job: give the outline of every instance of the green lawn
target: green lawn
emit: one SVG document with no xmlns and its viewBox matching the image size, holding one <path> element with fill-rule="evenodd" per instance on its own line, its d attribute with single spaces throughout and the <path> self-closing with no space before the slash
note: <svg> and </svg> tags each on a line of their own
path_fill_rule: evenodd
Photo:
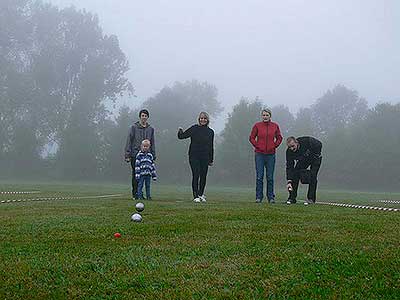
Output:
<svg viewBox="0 0 400 300">
<path fill-rule="evenodd" d="M 143 223 L 132 223 L 129 216 L 134 212 L 134 202 L 128 198 L 129 187 L 120 185 L 34 184 L 0 184 L 0 191 L 16 190 L 21 191 L 41 190 L 39 194 L 8 195 L 0 194 L 0 200 L 26 199 L 67 196 L 71 197 L 114 194 L 124 194 L 118 197 L 0 203 L 0 299 L 71 299 L 75 298 L 94 299 L 400 299 L 400 213 L 317 205 L 307 207 L 301 204 L 289 206 L 283 204 L 286 196 L 283 190 L 278 193 L 278 204 L 255 204 L 253 190 L 244 188 L 208 188 L 208 204 L 192 204 L 189 188 L 154 185 L 153 201 L 145 203 L 146 207 L 143 213 Z M 383 204 L 378 200 L 400 200 L 400 194 L 367 193 L 339 191 L 321 191 L 318 200 L 400 208 L 400 204 Z M 123 234 L 119 240 L 113 237 L 115 231 Z"/>
</svg>

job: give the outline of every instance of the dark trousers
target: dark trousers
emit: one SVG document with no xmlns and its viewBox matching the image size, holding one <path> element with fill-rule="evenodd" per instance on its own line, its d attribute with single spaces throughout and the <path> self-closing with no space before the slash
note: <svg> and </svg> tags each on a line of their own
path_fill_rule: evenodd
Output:
<svg viewBox="0 0 400 300">
<path fill-rule="evenodd" d="M 135 159 L 132 158 L 131 160 L 132 174 L 132 179 L 131 183 L 132 189 L 132 197 L 136 199 L 138 199 L 138 193 L 137 195 L 138 189 L 138 182 L 135 177 Z"/>
<path fill-rule="evenodd" d="M 204 192 L 206 184 L 206 176 L 207 178 L 209 160 L 207 156 L 201 157 L 203 156 L 198 156 L 200 157 L 189 157 L 189 161 L 192 172 L 192 187 L 193 197 L 196 198 L 204 194 Z"/>
<path fill-rule="evenodd" d="M 310 167 L 311 176 L 310 177 L 310 181 L 308 189 L 307 198 L 309 200 L 316 201 L 316 197 L 317 183 L 318 182 L 317 177 L 321 165 L 322 157 L 314 160 L 310 160 L 298 161 L 295 167 L 294 177 L 292 181 L 292 191 L 289 192 L 289 198 L 292 202 L 296 202 L 297 193 L 298 189 L 301 171 L 306 169 Z"/>
</svg>

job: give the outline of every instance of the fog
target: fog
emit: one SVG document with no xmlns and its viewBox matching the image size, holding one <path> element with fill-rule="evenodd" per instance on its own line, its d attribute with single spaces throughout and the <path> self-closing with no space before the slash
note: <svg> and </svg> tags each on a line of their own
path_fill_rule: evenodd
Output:
<svg viewBox="0 0 400 300">
<path fill-rule="evenodd" d="M 129 129 L 138 118 L 139 109 L 144 107 L 150 110 L 150 123 L 155 129 L 158 174 L 161 183 L 181 183 L 191 177 L 187 154 L 188 142 L 177 140 L 177 127 L 187 128 L 197 122 L 199 111 L 207 111 L 211 117 L 210 127 L 215 130 L 215 166 L 210 173 L 210 183 L 225 185 L 254 185 L 254 150 L 249 141 L 249 134 L 255 122 L 260 121 L 260 112 L 264 106 L 272 108 L 272 120 L 279 124 L 283 136 L 314 136 L 323 143 L 323 161 L 320 178 L 322 183 L 330 187 L 395 189 L 399 187 L 400 112 L 400 1 L 211 1 L 155 1 L 53 0 L 46 2 L 35 0 L 1 0 L 0 5 L 0 179 L 26 178 L 31 179 L 130 181 L 131 166 L 125 162 L 124 148 Z M 276 182 L 285 183 L 285 142 L 277 149 Z"/>
<path fill-rule="evenodd" d="M 142 101 L 153 95 L 163 87 L 177 81 L 189 80 L 193 78 L 215 84 L 219 92 L 219 99 L 225 109 L 224 117 L 242 96 L 253 98 L 257 96 L 267 105 L 286 104 L 294 113 L 302 106 L 308 106 L 327 90 L 338 84 L 343 84 L 358 91 L 371 105 L 381 101 L 398 101 L 400 97 L 397 83 L 400 76 L 400 1 L 351 1 L 260 1 L 205 0 L 201 1 L 164 1 L 55 0 L 51 2 L 63 7 L 73 5 L 98 14 L 105 33 L 114 33 L 119 37 L 122 49 L 128 56 L 131 66 L 129 76 L 135 87 L 137 98 L 123 101 L 130 104 Z M 220 120 L 218 127 L 223 126 Z"/>
</svg>

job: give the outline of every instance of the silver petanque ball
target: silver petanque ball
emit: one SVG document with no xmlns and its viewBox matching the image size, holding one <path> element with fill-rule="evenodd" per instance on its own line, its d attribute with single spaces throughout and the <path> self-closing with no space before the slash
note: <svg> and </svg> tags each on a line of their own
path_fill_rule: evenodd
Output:
<svg viewBox="0 0 400 300">
<path fill-rule="evenodd" d="M 135 222 L 140 222 L 142 221 L 142 217 L 139 213 L 135 213 L 131 216 L 131 220 Z"/>
<path fill-rule="evenodd" d="M 138 212 L 142 212 L 144 209 L 144 204 L 140 202 L 135 205 L 136 209 Z"/>
</svg>

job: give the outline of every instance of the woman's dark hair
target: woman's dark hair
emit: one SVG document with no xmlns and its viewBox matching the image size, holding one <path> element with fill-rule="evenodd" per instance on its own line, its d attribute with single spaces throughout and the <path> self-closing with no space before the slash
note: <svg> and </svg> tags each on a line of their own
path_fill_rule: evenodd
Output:
<svg viewBox="0 0 400 300">
<path fill-rule="evenodd" d="M 140 109 L 139 116 L 140 117 L 142 113 L 146 114 L 148 118 L 149 116 L 149 111 L 146 109 L 142 109 L 141 111 Z"/>
</svg>

